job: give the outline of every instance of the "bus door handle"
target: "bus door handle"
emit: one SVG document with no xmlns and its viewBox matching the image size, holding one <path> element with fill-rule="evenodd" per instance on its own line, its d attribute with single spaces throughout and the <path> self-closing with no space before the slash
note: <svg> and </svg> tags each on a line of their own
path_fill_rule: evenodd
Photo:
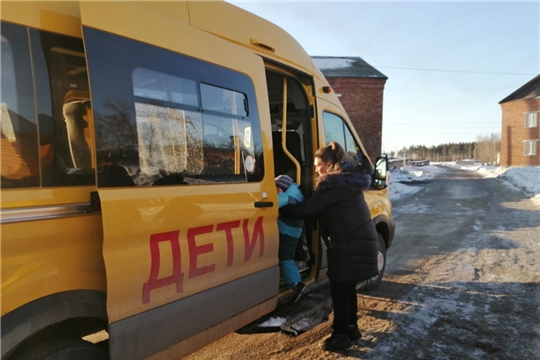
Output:
<svg viewBox="0 0 540 360">
<path fill-rule="evenodd" d="M 257 208 L 262 208 L 273 207 L 274 205 L 274 203 L 270 201 L 258 201 L 254 203 L 254 206 Z"/>
</svg>

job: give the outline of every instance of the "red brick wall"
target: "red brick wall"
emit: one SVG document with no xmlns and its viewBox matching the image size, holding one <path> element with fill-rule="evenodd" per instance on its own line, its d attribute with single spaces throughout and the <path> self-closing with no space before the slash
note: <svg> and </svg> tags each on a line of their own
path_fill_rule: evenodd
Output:
<svg viewBox="0 0 540 360">
<path fill-rule="evenodd" d="M 530 128 L 525 128 L 525 112 L 540 111 L 540 99 L 536 99 L 522 100 L 515 100 L 501 104 L 502 112 L 502 123 L 500 166 L 540 166 L 540 148 L 537 141 L 537 156 L 524 156 L 524 140 L 531 140 L 540 139 L 540 127 Z M 538 122 L 540 126 L 540 114 Z"/>
<path fill-rule="evenodd" d="M 372 161 L 381 154 L 382 129 L 383 92 L 386 79 L 354 78 L 327 78 L 331 86 L 336 94 L 340 94 L 340 101 L 344 107 Z"/>
</svg>

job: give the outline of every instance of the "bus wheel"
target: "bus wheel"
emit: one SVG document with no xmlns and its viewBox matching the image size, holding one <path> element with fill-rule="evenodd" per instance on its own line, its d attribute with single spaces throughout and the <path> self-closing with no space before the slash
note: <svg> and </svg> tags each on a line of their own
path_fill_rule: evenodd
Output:
<svg viewBox="0 0 540 360">
<path fill-rule="evenodd" d="M 382 235 L 378 233 L 378 264 L 379 274 L 375 276 L 370 279 L 366 288 L 367 290 L 371 290 L 375 289 L 379 286 L 382 281 L 386 265 L 386 245 L 384 239 Z"/>
<path fill-rule="evenodd" d="M 70 360 L 74 359 L 81 360 L 109 360 L 109 356 L 107 350 L 79 338 L 57 338 L 44 341 L 21 353 L 19 356 L 15 357 L 16 360 Z"/>
</svg>

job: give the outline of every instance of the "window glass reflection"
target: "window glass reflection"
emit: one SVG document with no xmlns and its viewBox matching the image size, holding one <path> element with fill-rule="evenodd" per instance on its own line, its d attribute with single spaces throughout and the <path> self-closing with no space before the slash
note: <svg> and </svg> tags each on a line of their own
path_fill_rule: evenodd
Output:
<svg viewBox="0 0 540 360">
<path fill-rule="evenodd" d="M 151 99 L 154 99 L 198 107 L 198 100 L 196 82 L 194 81 L 162 73 L 138 67 L 133 71 L 133 87 L 134 95 Z"/>
<path fill-rule="evenodd" d="M 243 117 L 247 116 L 247 110 L 245 106 L 247 102 L 245 95 L 235 91 L 214 86 L 207 84 L 201 83 L 201 89 L 202 105 L 203 109 L 229 114 L 242 116 Z"/>
<path fill-rule="evenodd" d="M 343 120 L 338 116 L 334 114 L 328 112 L 324 112 L 323 115 L 324 128 L 325 142 L 327 146 L 332 140 L 338 142 L 341 146 L 345 146 L 345 140 L 343 124 Z"/>
<path fill-rule="evenodd" d="M 40 149 L 42 173 L 42 186 L 59 186 L 91 185 L 95 183 L 95 162 L 92 155 L 93 143 L 93 124 L 86 62 L 82 40 L 49 32 L 31 29 L 30 34 L 33 66 L 35 75 L 35 83 L 40 135 Z"/>
<path fill-rule="evenodd" d="M 123 186 L 148 186 L 234 183 L 261 181 L 264 174 L 261 134 L 256 104 L 248 111 L 247 98 L 255 98 L 253 84 L 249 77 L 231 70 L 160 48 L 93 29 L 84 28 L 85 43 L 91 81 L 98 167 L 98 187 Z M 108 174 L 110 166 L 115 166 L 119 177 L 126 179 L 120 183 L 114 182 Z"/>
<path fill-rule="evenodd" d="M 33 83 L 27 28 L 1 22 L 1 66 L 0 73 L 1 77 L 0 106 L 1 138 L 1 186 L 5 188 L 26 187 L 35 187 L 40 185 L 39 158 L 40 149 L 38 143 L 38 138 L 34 100 Z"/>
</svg>

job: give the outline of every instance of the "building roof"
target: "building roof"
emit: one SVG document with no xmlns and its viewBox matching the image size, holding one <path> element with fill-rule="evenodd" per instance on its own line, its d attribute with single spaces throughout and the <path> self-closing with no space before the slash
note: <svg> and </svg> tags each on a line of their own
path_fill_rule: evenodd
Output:
<svg viewBox="0 0 540 360">
<path fill-rule="evenodd" d="M 540 75 L 537 76 L 525 84 L 505 98 L 498 103 L 500 104 L 515 100 L 522 100 L 535 98 L 540 96 Z"/>
<path fill-rule="evenodd" d="M 339 57 L 317 56 L 312 56 L 313 61 L 326 78 L 337 77 L 364 78 L 372 78 L 387 79 L 389 78 L 376 69 L 361 58 L 359 57 Z"/>
</svg>

